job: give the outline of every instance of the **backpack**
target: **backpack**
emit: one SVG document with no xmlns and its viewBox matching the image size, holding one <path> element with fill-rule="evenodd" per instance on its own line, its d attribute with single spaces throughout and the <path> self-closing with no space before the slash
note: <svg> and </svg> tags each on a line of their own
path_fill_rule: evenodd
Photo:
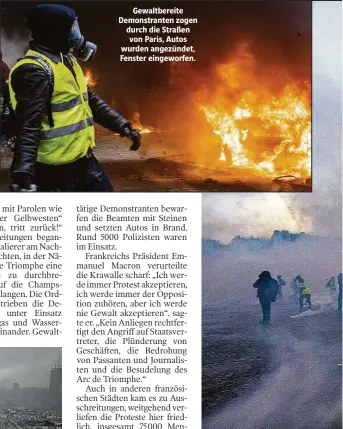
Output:
<svg viewBox="0 0 343 429">
<path fill-rule="evenodd" d="M 16 124 L 15 115 L 15 111 L 9 98 L 7 105 L 2 107 L 2 111 L 0 113 L 0 133 L 3 139 L 9 140 L 16 136 L 16 132 L 15 128 Z M 51 105 L 52 96 L 54 91 L 54 76 L 52 68 L 50 64 L 43 58 L 37 55 L 28 55 L 18 59 L 17 62 L 18 62 L 24 59 L 31 59 L 37 61 L 41 65 L 43 69 L 46 73 L 49 81 L 49 101 L 47 107 L 47 114 L 50 127 L 54 127 Z M 9 87 L 4 90 L 9 90 Z"/>
</svg>

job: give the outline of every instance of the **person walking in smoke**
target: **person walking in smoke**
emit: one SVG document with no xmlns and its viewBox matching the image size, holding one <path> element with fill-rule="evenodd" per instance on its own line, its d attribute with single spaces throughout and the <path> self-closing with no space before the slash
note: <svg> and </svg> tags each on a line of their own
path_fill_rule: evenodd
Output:
<svg viewBox="0 0 343 429">
<path fill-rule="evenodd" d="M 311 290 L 305 283 L 303 278 L 299 275 L 293 280 L 292 285 L 292 287 L 296 295 L 297 295 L 300 308 L 301 311 L 306 303 L 309 309 L 311 309 Z"/>
<path fill-rule="evenodd" d="M 277 275 L 277 280 L 279 288 L 278 299 L 282 298 L 283 294 L 282 296 L 282 287 L 286 285 L 286 283 L 284 279 L 283 280 L 282 275 Z"/>
<path fill-rule="evenodd" d="M 298 302 L 302 286 L 303 286 L 304 282 L 304 281 L 301 276 L 302 275 L 297 275 L 290 284 L 290 286 L 293 291 L 293 300 L 296 302 Z"/>
<path fill-rule="evenodd" d="M 37 189 L 41 191 L 73 191 L 110 192 L 114 191 L 111 182 L 93 154 L 95 143 L 94 122 L 108 129 L 132 140 L 131 150 L 137 150 L 140 146 L 140 133 L 132 128 L 128 120 L 123 117 L 110 107 L 87 86 L 87 82 L 78 60 L 87 61 L 94 56 L 97 46 L 85 39 L 80 30 L 77 17 L 73 10 L 65 6 L 50 4 L 43 4 L 30 9 L 26 16 L 26 22 L 33 39 L 30 43 L 30 48 L 23 58 L 18 61 L 11 71 L 9 81 L 11 101 L 15 114 L 15 125 L 16 139 L 13 162 L 11 167 L 12 191 L 33 191 Z"/>
<path fill-rule="evenodd" d="M 311 289 L 304 284 L 304 287 L 302 287 L 300 292 L 299 293 L 299 300 L 300 310 L 302 310 L 305 304 L 306 306 L 307 304 L 308 309 L 311 309 Z"/>
<path fill-rule="evenodd" d="M 272 278 L 269 271 L 263 271 L 259 276 L 258 280 L 253 284 L 253 288 L 257 288 L 257 296 L 259 299 L 262 311 L 263 319 L 260 323 L 266 324 L 270 324 L 271 310 L 271 303 L 276 301 L 276 298 L 279 292 L 278 282 Z"/>
</svg>

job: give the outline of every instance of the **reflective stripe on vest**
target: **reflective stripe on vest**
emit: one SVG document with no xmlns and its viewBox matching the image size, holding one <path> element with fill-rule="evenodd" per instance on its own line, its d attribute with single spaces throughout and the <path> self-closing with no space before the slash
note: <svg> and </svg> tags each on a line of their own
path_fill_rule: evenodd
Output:
<svg viewBox="0 0 343 429">
<path fill-rule="evenodd" d="M 50 126 L 46 113 L 43 113 L 37 157 L 37 161 L 46 164 L 58 165 L 70 163 L 86 155 L 89 149 L 95 148 L 95 137 L 93 116 L 88 101 L 87 83 L 81 68 L 75 59 L 69 56 L 69 59 L 72 64 L 75 73 L 76 79 L 66 65 L 61 62 L 55 63 L 45 56 L 35 51 L 29 50 L 26 56 L 33 55 L 42 57 L 45 61 L 49 63 L 54 74 L 54 89 L 51 100 L 51 107 L 54 123 L 53 127 Z M 16 108 L 16 100 L 14 91 L 11 85 L 11 76 L 15 69 L 19 67 L 23 64 L 35 64 L 42 67 L 38 62 L 33 59 L 23 57 L 12 69 L 10 77 L 10 94 L 13 107 Z"/>
<path fill-rule="evenodd" d="M 61 103 L 51 103 L 51 106 L 52 112 L 60 112 L 71 109 L 72 108 L 82 103 L 81 97 L 79 95 L 74 98 L 68 101 Z M 88 101 L 88 94 L 86 93 L 83 94 L 83 99 L 86 101 Z"/>
<path fill-rule="evenodd" d="M 50 129 L 51 130 L 42 131 L 40 132 L 40 136 L 42 140 L 47 140 L 56 138 L 61 137 L 75 133 L 82 130 L 86 128 L 86 124 L 84 120 L 74 124 L 62 127 Z M 90 126 L 94 125 L 94 122 L 93 117 L 89 117 L 86 121 L 88 126 Z"/>
</svg>

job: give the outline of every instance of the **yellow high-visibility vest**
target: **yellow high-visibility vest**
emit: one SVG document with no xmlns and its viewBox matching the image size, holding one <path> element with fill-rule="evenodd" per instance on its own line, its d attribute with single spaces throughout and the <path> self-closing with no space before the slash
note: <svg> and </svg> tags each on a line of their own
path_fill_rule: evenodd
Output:
<svg viewBox="0 0 343 429">
<path fill-rule="evenodd" d="M 311 296 L 311 289 L 309 287 L 305 287 L 304 290 L 302 290 L 301 294 L 310 294 Z"/>
<path fill-rule="evenodd" d="M 51 110 L 54 123 L 52 127 L 49 123 L 47 112 L 43 114 L 41 126 L 40 138 L 38 146 L 37 162 L 54 165 L 68 164 L 86 155 L 89 149 L 95 148 L 95 136 L 93 116 L 88 101 L 87 83 L 85 77 L 81 68 L 74 57 L 69 56 L 71 62 L 75 73 L 75 78 L 66 65 L 61 62 L 55 63 L 43 54 L 33 50 L 29 50 L 25 56 L 38 56 L 50 64 L 54 77 L 54 87 L 51 100 Z M 34 64 L 43 67 L 38 61 L 33 59 L 24 57 L 14 65 L 10 73 L 9 82 L 10 96 L 12 105 L 15 111 L 17 103 L 15 93 L 11 84 L 11 78 L 14 71 L 23 64 Z"/>
</svg>

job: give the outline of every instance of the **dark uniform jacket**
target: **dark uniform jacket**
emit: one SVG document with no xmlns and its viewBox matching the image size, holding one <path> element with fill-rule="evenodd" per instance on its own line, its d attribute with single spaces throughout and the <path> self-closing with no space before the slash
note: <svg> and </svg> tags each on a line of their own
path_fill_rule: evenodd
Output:
<svg viewBox="0 0 343 429">
<path fill-rule="evenodd" d="M 277 281 L 270 277 L 268 278 L 269 277 L 265 278 L 260 278 L 254 283 L 253 287 L 258 289 L 257 290 L 257 297 L 263 299 L 274 301 L 279 291 L 279 287 Z"/>
</svg>

